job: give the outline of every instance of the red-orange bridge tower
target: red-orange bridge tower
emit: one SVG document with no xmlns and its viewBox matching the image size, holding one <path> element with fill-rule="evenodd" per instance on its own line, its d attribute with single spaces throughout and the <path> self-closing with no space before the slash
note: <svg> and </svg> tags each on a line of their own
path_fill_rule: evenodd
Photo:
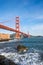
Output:
<svg viewBox="0 0 43 65">
<path fill-rule="evenodd" d="M 20 39 L 20 34 L 23 34 L 25 36 L 30 37 L 30 35 L 20 31 L 20 22 L 19 17 L 16 17 L 16 19 L 15 23 L 16 21 L 15 25 L 16 29 L 14 29 L 10 27 L 0 24 L 0 28 L 3 29 L 11 31 L 16 32 L 15 38 Z"/>
<path fill-rule="evenodd" d="M 15 23 L 16 27 L 15 25 L 17 31 L 19 32 L 16 32 L 16 38 L 19 39 L 20 37 L 20 32 L 19 34 L 20 30 L 20 22 L 19 24 L 20 20 L 19 22 L 19 17 L 16 17 L 16 25 Z"/>
</svg>

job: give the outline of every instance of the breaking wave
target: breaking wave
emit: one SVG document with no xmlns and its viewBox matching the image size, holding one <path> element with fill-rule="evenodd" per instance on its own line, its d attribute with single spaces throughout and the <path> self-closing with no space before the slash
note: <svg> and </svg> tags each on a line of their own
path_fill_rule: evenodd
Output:
<svg viewBox="0 0 43 65">
<path fill-rule="evenodd" d="M 21 53 L 23 54 L 18 53 L 14 48 L 10 47 L 5 47 L 7 48 L 0 49 L 0 55 L 3 55 L 9 59 L 13 60 L 13 61 L 19 65 L 43 65 L 43 59 L 41 59 L 41 55 L 42 57 L 43 55 L 40 54 L 43 54 L 38 51 L 40 50 L 33 49 L 33 48 L 28 50 L 26 53 Z"/>
</svg>

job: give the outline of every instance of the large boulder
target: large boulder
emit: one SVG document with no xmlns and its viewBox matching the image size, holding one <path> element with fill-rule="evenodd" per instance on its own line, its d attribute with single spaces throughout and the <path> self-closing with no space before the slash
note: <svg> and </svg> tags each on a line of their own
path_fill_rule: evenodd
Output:
<svg viewBox="0 0 43 65">
<path fill-rule="evenodd" d="M 0 65 L 18 65 L 16 64 L 11 60 L 10 60 L 5 57 L 1 55 L 0 56 Z"/>
<path fill-rule="evenodd" d="M 18 45 L 17 47 L 17 51 L 21 53 L 21 52 L 25 52 L 29 49 L 28 48 L 22 45 Z"/>
</svg>

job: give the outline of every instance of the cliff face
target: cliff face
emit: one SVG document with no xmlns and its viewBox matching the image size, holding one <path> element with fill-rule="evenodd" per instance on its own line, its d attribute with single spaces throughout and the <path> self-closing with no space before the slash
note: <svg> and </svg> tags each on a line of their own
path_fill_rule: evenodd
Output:
<svg viewBox="0 0 43 65">
<path fill-rule="evenodd" d="M 0 33 L 0 40 L 3 40 L 10 39 L 10 34 L 6 34 Z"/>
</svg>

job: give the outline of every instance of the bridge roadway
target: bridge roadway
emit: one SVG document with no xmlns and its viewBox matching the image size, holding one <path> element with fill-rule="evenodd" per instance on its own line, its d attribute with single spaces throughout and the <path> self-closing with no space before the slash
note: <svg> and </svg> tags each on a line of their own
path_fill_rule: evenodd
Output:
<svg viewBox="0 0 43 65">
<path fill-rule="evenodd" d="M 0 28 L 3 29 L 15 32 L 18 32 L 17 30 L 4 25 L 0 24 Z M 29 35 L 23 32 L 19 31 L 19 33 L 20 33 L 24 35 L 29 37 Z"/>
</svg>

